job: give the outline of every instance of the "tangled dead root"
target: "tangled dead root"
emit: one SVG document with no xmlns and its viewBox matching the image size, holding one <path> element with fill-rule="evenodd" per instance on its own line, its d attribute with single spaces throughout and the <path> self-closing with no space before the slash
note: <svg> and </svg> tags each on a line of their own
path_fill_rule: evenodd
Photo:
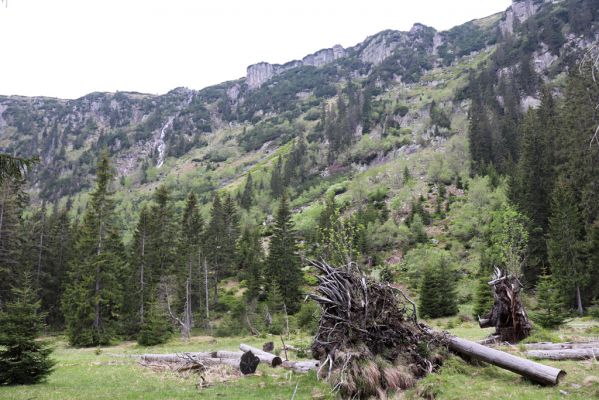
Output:
<svg viewBox="0 0 599 400">
<path fill-rule="evenodd" d="M 399 290 L 387 284 L 374 281 L 364 276 L 354 264 L 339 269 L 322 262 L 312 262 L 313 266 L 320 271 L 318 293 L 310 296 L 321 305 L 321 316 L 317 333 L 312 348 L 313 357 L 321 361 L 319 377 L 329 380 L 334 389 L 345 399 L 387 398 L 387 392 L 407 389 L 415 386 L 417 380 L 438 368 L 445 356 L 445 347 L 440 339 L 427 333 L 416 319 L 415 304 Z"/>
</svg>

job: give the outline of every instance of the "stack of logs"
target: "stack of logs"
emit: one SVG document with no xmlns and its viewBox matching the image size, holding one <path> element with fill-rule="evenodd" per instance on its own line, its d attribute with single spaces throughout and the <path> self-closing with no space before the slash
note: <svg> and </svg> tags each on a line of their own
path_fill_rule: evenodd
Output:
<svg viewBox="0 0 599 400">
<path fill-rule="evenodd" d="M 207 352 L 191 352 L 171 354 L 145 354 L 141 356 L 141 365 L 151 367 L 165 364 L 170 365 L 172 370 L 183 371 L 195 370 L 201 373 L 211 366 L 220 365 L 228 365 L 239 370 L 243 375 L 254 374 L 260 361 L 272 367 L 282 367 L 293 371 L 302 373 L 317 369 L 320 363 L 314 360 L 298 361 L 293 361 L 285 360 L 273 354 L 245 344 L 240 344 L 240 351 L 227 351 L 223 350 Z"/>
</svg>

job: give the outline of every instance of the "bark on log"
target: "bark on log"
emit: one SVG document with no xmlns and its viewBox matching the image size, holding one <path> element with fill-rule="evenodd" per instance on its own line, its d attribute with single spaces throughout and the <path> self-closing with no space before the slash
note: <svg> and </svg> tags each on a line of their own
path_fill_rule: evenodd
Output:
<svg viewBox="0 0 599 400">
<path fill-rule="evenodd" d="M 222 351 L 220 350 L 215 352 L 215 358 L 219 358 L 240 359 L 243 354 L 245 354 L 244 352 L 240 351 Z"/>
<path fill-rule="evenodd" d="M 141 360 L 147 362 L 164 362 L 177 363 L 186 361 L 185 355 L 188 355 L 195 358 L 210 358 L 214 357 L 214 352 L 198 352 L 196 353 L 192 353 L 170 354 L 144 354 L 141 356 Z"/>
<path fill-rule="evenodd" d="M 308 372 L 312 370 L 317 370 L 320 365 L 319 361 L 313 360 L 308 360 L 304 361 L 282 361 L 282 367 L 293 370 L 295 372 L 304 373 Z"/>
<path fill-rule="evenodd" d="M 446 336 L 448 343 L 448 347 L 453 351 L 476 359 L 481 360 L 516 373 L 528 378 L 538 383 L 545 385 L 554 385 L 558 384 L 561 378 L 566 375 L 566 372 L 560 369 L 544 365 L 525 359 L 491 348 L 487 347 L 471 341 L 452 336 Z"/>
<path fill-rule="evenodd" d="M 578 360 L 595 359 L 599 358 L 599 347 L 595 348 L 572 349 L 554 350 L 533 350 L 527 351 L 526 355 L 529 357 L 538 359 L 561 360 Z"/>
<path fill-rule="evenodd" d="M 599 341 L 593 341 L 589 342 L 575 342 L 553 343 L 548 342 L 530 343 L 525 345 L 527 350 L 553 350 L 576 349 L 580 349 L 599 348 Z"/>
<path fill-rule="evenodd" d="M 250 351 L 260 359 L 260 361 L 267 363 L 273 367 L 276 367 L 282 364 L 282 359 L 279 357 L 273 354 L 265 352 L 257 348 L 242 343 L 239 347 L 244 352 Z"/>
</svg>

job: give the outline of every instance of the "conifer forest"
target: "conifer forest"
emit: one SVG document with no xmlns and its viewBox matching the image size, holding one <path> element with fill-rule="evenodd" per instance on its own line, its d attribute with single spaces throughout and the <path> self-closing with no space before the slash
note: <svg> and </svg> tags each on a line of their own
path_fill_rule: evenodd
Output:
<svg viewBox="0 0 599 400">
<path fill-rule="evenodd" d="M 245 77 L 196 90 L 181 87 L 160 95 L 131 92 L 95 92 L 76 99 L 0 95 L 0 399 L 144 398 L 311 399 L 501 399 L 597 398 L 599 394 L 599 0 L 514 0 L 507 10 L 442 31 L 417 23 L 408 31 L 384 30 L 349 48 L 335 46 L 285 64 L 250 64 Z"/>
</svg>

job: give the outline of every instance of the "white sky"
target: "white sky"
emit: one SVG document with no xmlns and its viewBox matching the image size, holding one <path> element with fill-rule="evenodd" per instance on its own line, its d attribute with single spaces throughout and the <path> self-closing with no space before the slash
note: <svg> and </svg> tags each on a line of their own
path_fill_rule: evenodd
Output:
<svg viewBox="0 0 599 400">
<path fill-rule="evenodd" d="M 0 5 L 0 94 L 36 95 L 75 98 L 94 91 L 135 91 L 151 93 L 164 93 L 180 85 L 195 89 L 244 76 L 248 65 L 261 61 L 283 63 L 336 44 L 349 47 L 384 29 L 408 30 L 416 21 L 443 30 L 476 18 L 480 18 L 506 9 L 512 0 L 245 0 L 4 0 Z"/>
</svg>

